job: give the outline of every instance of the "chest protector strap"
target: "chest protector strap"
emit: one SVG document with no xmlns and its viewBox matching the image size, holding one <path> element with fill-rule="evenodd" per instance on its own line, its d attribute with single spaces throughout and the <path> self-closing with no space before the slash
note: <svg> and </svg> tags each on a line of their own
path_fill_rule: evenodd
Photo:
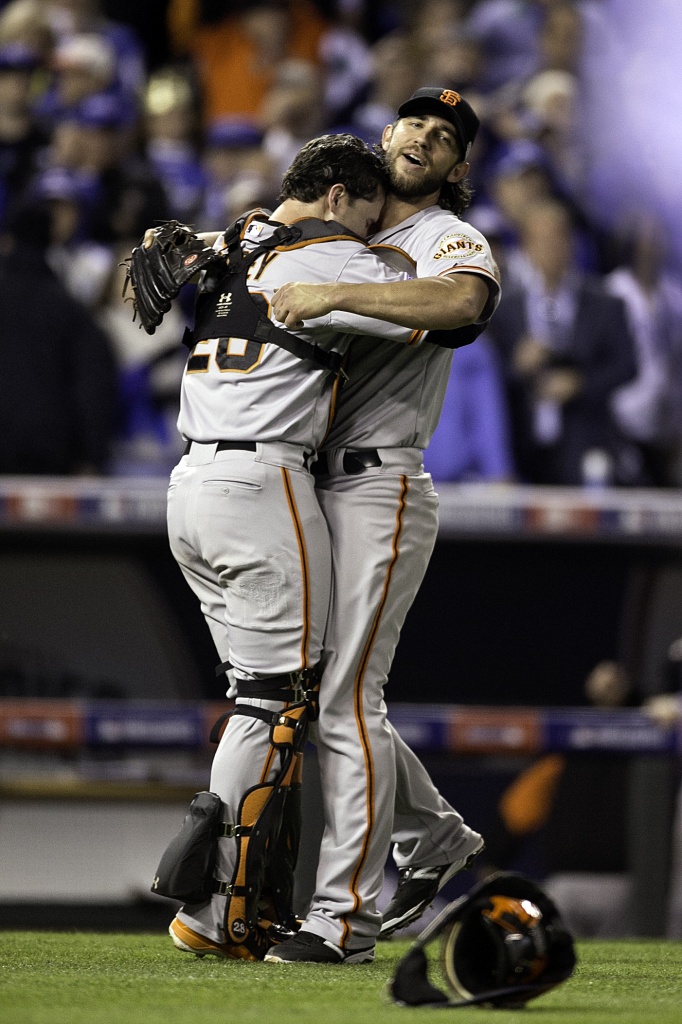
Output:
<svg viewBox="0 0 682 1024">
<path fill-rule="evenodd" d="M 261 296 L 251 294 L 247 286 L 247 274 L 256 260 L 280 247 L 286 248 L 321 238 L 349 237 L 349 232 L 336 223 L 307 218 L 295 225 L 281 225 L 267 238 L 261 241 L 250 251 L 244 249 L 242 235 L 247 217 L 242 217 L 226 230 L 224 237 L 226 252 L 225 261 L 207 269 L 197 299 L 194 330 L 182 340 L 190 347 L 199 341 L 214 337 L 231 337 L 278 345 L 298 358 L 309 362 L 336 375 L 341 374 L 342 354 L 325 349 L 275 325 L 269 318 L 266 300 Z"/>
</svg>

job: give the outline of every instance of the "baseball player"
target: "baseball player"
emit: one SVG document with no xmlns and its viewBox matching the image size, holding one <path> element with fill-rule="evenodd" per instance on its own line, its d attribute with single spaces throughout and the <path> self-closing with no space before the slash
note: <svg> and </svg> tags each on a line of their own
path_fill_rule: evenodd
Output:
<svg viewBox="0 0 682 1024">
<path fill-rule="evenodd" d="M 232 268 L 234 249 L 216 271 L 207 270 L 199 288 L 192 348 L 183 378 L 178 426 L 188 446 L 171 476 L 168 493 L 168 528 L 171 549 L 190 587 L 197 595 L 222 661 L 231 665 L 237 686 L 236 710 L 224 731 L 212 765 L 210 791 L 222 800 L 216 893 L 199 904 L 185 904 L 169 927 L 174 943 L 181 951 L 240 959 L 261 959 L 271 940 L 260 924 L 254 926 L 249 902 L 261 881 L 263 850 L 257 856 L 257 837 L 267 833 L 258 824 L 276 790 L 292 785 L 300 769 L 303 711 L 313 717 L 331 583 L 331 556 L 327 526 L 318 503 L 310 464 L 327 431 L 338 392 L 339 375 L 313 362 L 347 349 L 351 333 L 371 334 L 417 345 L 422 332 L 351 314 L 333 314 L 286 338 L 258 308 L 268 309 L 273 294 L 284 282 L 303 275 L 321 280 L 398 282 L 405 277 L 387 267 L 362 241 L 377 220 L 385 197 L 385 173 L 379 158 L 352 136 L 326 136 L 305 146 L 283 179 L 281 202 L 273 214 L 247 218 L 238 250 L 244 259 L 256 256 L 247 272 L 248 295 L 240 295 Z M 246 338 L 233 334 L 249 311 L 263 317 Z M 216 239 L 216 248 L 227 243 L 227 236 Z"/>
<path fill-rule="evenodd" d="M 331 534 L 334 587 L 325 643 L 327 659 L 321 687 L 317 737 L 325 820 L 314 899 L 300 933 L 269 950 L 266 961 L 355 963 L 371 957 L 381 922 L 376 906 L 392 835 L 400 882 L 384 917 L 383 934 L 388 934 L 418 917 L 449 878 L 473 861 L 484 841 L 438 793 L 420 762 L 387 723 L 383 690 L 404 619 L 420 585 L 436 539 L 439 503 L 429 475 L 423 472 L 422 457 L 438 421 L 449 374 L 452 347 L 473 340 L 494 311 L 499 297 L 497 270 L 485 237 L 459 217 L 468 204 L 467 160 L 479 123 L 470 105 L 453 90 L 422 88 L 399 108 L 397 121 L 385 129 L 382 142 L 391 188 L 372 247 L 396 266 L 410 269 L 417 279 L 395 284 L 290 284 L 277 291 L 272 306 L 281 322 L 300 328 L 304 321 L 341 309 L 438 331 L 416 350 L 358 339 L 352 343 L 348 365 L 349 377 L 318 463 L 317 492 Z"/>
</svg>

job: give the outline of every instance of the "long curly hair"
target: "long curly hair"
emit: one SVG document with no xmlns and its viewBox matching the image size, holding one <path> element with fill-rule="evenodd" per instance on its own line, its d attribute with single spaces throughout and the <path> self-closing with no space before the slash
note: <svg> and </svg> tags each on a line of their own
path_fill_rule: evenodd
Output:
<svg viewBox="0 0 682 1024">
<path fill-rule="evenodd" d="M 439 206 L 454 213 L 455 215 L 460 216 L 471 204 L 474 194 L 474 189 L 466 178 L 464 178 L 454 183 L 446 182 L 442 185 L 438 201 Z"/>
</svg>

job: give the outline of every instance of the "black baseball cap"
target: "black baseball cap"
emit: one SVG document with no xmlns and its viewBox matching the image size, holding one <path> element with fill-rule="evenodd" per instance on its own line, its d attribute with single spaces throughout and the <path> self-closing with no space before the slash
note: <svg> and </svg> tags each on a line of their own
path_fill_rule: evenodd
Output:
<svg viewBox="0 0 682 1024">
<path fill-rule="evenodd" d="M 414 114 L 429 114 L 440 117 L 448 121 L 455 127 L 458 141 L 464 159 L 467 159 L 470 148 L 474 141 L 479 127 L 479 119 L 470 104 L 457 91 L 435 87 L 425 87 L 417 90 L 398 109 L 398 117 L 402 118 Z"/>
</svg>

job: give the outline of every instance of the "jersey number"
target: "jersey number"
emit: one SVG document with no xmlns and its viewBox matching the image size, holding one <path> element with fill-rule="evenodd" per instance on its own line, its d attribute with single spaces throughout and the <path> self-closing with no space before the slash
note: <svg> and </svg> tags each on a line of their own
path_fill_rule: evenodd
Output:
<svg viewBox="0 0 682 1024">
<path fill-rule="evenodd" d="M 215 362 L 221 372 L 250 373 L 260 362 L 263 354 L 264 344 L 241 338 L 216 338 L 199 341 L 187 363 L 186 373 L 207 372 L 211 358 L 209 354 L 198 354 L 196 350 L 201 345 L 206 345 L 217 343 L 215 354 Z"/>
</svg>

